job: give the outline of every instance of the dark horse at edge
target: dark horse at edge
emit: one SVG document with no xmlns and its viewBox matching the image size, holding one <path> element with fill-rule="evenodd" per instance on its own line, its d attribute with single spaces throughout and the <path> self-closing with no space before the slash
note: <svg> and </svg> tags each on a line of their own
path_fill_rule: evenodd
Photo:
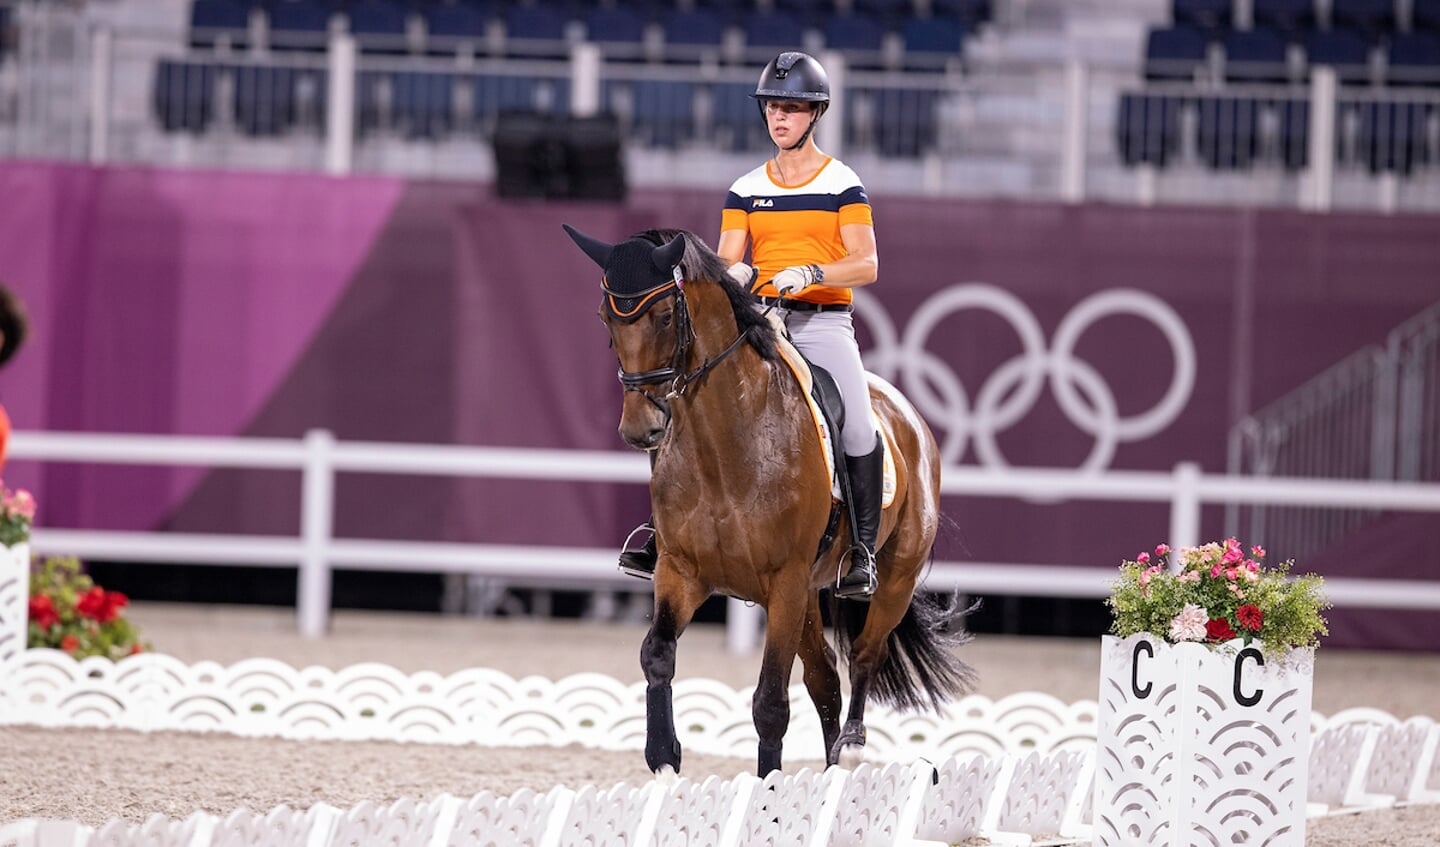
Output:
<svg viewBox="0 0 1440 847">
<path fill-rule="evenodd" d="M 884 510 L 877 545 L 878 588 L 869 602 L 832 599 L 836 648 L 848 656 L 851 700 L 842 725 L 842 682 L 822 624 L 821 591 L 834 583 L 844 544 L 821 545 L 822 538 L 848 537 L 843 511 L 832 497 L 832 479 L 803 389 L 780 355 L 777 332 L 748 290 L 729 276 L 724 262 L 697 236 L 680 230 L 649 230 L 612 246 L 565 226 L 567 233 L 604 272 L 601 310 L 625 387 L 619 431 L 626 442 L 652 454 L 651 497 L 658 538 L 653 618 L 639 654 L 647 684 L 647 764 L 654 773 L 678 773 L 682 754 L 674 725 L 672 690 L 678 639 L 704 601 L 717 593 L 757 603 L 767 612 L 764 651 L 751 711 L 758 736 L 758 775 L 781 769 L 782 743 L 790 718 L 788 695 L 794 659 L 801 658 L 805 686 L 821 720 L 827 764 L 858 762 L 866 737 L 863 712 L 869 699 L 904 710 L 936 708 L 972 689 L 973 671 L 953 650 L 967 640 L 958 607 L 915 590 L 928 561 L 939 523 L 940 460 L 935 439 L 918 413 L 892 386 L 870 374 L 870 397 L 897 474 L 894 497 Z"/>
</svg>

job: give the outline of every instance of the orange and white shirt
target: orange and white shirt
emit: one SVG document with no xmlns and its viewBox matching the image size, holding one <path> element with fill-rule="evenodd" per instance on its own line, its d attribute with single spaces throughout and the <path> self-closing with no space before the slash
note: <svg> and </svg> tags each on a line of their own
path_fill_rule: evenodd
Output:
<svg viewBox="0 0 1440 847">
<path fill-rule="evenodd" d="M 773 297 L 779 294 L 768 281 L 784 267 L 832 262 L 848 255 L 839 230 L 847 224 L 873 225 L 873 214 L 863 185 L 854 170 L 830 156 L 813 177 L 800 185 L 784 186 L 772 177 L 769 161 L 737 179 L 729 189 L 722 215 L 721 231 L 740 230 L 747 232 L 751 245 L 751 260 L 764 284 L 758 290 L 759 295 Z M 853 302 L 850 288 L 812 286 L 797 294 L 797 299 L 826 304 Z"/>
</svg>

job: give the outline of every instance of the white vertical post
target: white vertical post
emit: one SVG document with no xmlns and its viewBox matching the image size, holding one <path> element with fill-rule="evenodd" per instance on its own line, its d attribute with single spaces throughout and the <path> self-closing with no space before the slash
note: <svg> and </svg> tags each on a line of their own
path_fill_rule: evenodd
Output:
<svg viewBox="0 0 1440 847">
<path fill-rule="evenodd" d="M 321 637 L 327 632 L 331 598 L 331 570 L 328 554 L 333 529 L 334 473 L 332 458 L 335 440 L 333 434 L 327 430 L 315 429 L 307 432 L 304 439 L 306 453 L 302 482 L 301 527 L 303 550 L 299 570 L 297 606 L 300 635 L 309 638 Z"/>
<path fill-rule="evenodd" d="M 815 133 L 815 143 L 828 154 L 837 158 L 843 158 L 844 152 L 843 142 L 847 96 L 847 66 L 843 54 L 837 51 L 825 51 L 819 58 L 826 72 L 830 86 L 830 104 Z"/>
<path fill-rule="evenodd" d="M 0 547 L 0 683 L 3 683 L 4 669 L 9 661 L 22 655 L 28 644 L 28 607 L 30 568 L 30 545 L 26 540 L 11 547 Z"/>
<path fill-rule="evenodd" d="M 1065 89 L 1064 120 L 1061 156 L 1061 198 L 1068 203 L 1084 202 L 1085 194 L 1086 136 L 1088 108 L 1088 70 L 1082 62 L 1072 59 L 1065 64 Z"/>
<path fill-rule="evenodd" d="M 726 618 L 727 648 L 729 652 L 737 654 L 753 653 L 758 645 L 764 611 L 757 605 L 744 602 L 735 598 L 728 598 L 726 605 Z"/>
<path fill-rule="evenodd" d="M 108 142 L 114 36 L 109 26 L 98 26 L 91 32 L 90 45 L 91 72 L 90 76 L 88 157 L 91 164 L 104 164 L 108 159 Z"/>
<path fill-rule="evenodd" d="M 355 107 L 356 45 L 354 37 L 344 32 L 330 35 L 328 50 L 328 97 L 326 121 L 326 147 L 325 166 L 328 174 L 343 175 L 350 173 L 353 167 Z"/>
<path fill-rule="evenodd" d="M 1169 533 L 1169 543 L 1174 553 L 1171 557 L 1171 570 L 1179 570 L 1179 551 L 1184 548 L 1198 546 L 1199 542 L 1201 510 L 1199 487 L 1201 473 L 1199 465 L 1193 462 L 1183 462 L 1176 465 L 1174 470 L 1175 492 L 1172 500 Z"/>
<path fill-rule="evenodd" d="M 592 43 L 580 43 L 571 48 L 571 114 L 575 117 L 589 117 L 599 113 L 602 69 L 602 55 L 598 46 Z"/>
<path fill-rule="evenodd" d="M 1331 208 L 1335 161 L 1337 76 L 1333 67 L 1318 65 L 1313 68 L 1311 76 L 1308 139 L 1308 167 L 1301 202 L 1302 208 L 1312 211 L 1327 211 Z"/>
</svg>

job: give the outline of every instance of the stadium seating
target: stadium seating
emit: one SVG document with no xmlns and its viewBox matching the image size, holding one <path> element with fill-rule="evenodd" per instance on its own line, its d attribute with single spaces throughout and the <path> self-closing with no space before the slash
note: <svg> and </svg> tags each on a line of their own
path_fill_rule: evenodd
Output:
<svg viewBox="0 0 1440 847">
<path fill-rule="evenodd" d="M 212 48 L 222 43 L 238 48 L 249 46 L 249 26 L 252 4 L 246 0 L 195 0 L 191 9 L 190 40 L 193 47 Z"/>
<path fill-rule="evenodd" d="M 325 48 L 332 16 L 339 11 L 338 5 L 328 0 L 271 0 L 267 14 L 270 46 L 281 49 L 320 50 Z"/>
<path fill-rule="evenodd" d="M 1252 17 L 1254 26 L 1270 28 L 1283 33 L 1289 42 L 1298 40 L 1301 33 L 1315 29 L 1317 24 L 1317 18 L 1314 0 L 1252 0 Z"/>
<path fill-rule="evenodd" d="M 1284 83 L 1289 81 L 1288 48 L 1285 39 L 1275 30 L 1257 27 L 1249 30 L 1232 30 L 1226 33 L 1223 40 L 1224 52 L 1224 77 L 1228 82 L 1245 83 Z"/>
<path fill-rule="evenodd" d="M 1440 33 L 1411 31 L 1393 34 L 1388 40 L 1386 51 L 1386 84 L 1394 86 L 1431 86 L 1440 87 Z"/>
<path fill-rule="evenodd" d="M 1370 46 L 1362 35 L 1348 30 L 1323 30 L 1309 33 L 1304 40 L 1305 55 L 1310 66 L 1321 65 L 1333 67 L 1341 85 L 1365 85 L 1371 82 Z"/>
<path fill-rule="evenodd" d="M 1208 39 L 1203 31 L 1192 26 L 1176 25 L 1171 27 L 1151 29 L 1147 36 L 1144 58 L 1144 75 L 1151 80 L 1168 80 L 1191 81 L 1201 72 L 1208 61 Z"/>
<path fill-rule="evenodd" d="M 1116 126 L 1116 143 L 1123 162 L 1129 165 L 1147 164 L 1163 167 L 1180 150 L 1180 113 L 1183 102 L 1180 98 L 1157 94 L 1125 93 L 1120 96 Z"/>
<path fill-rule="evenodd" d="M 1357 143 L 1359 159 L 1373 172 L 1390 171 L 1408 175 L 1415 166 L 1430 161 L 1426 128 L 1427 110 L 1424 104 L 1388 101 L 1365 102 L 1359 105 L 1359 129 Z"/>
<path fill-rule="evenodd" d="M 409 8 L 398 0 L 360 0 L 351 3 L 346 12 L 349 32 L 355 36 L 358 48 L 364 52 L 391 53 L 402 53 L 408 51 L 407 36 Z"/>
<path fill-rule="evenodd" d="M 1377 42 L 1384 34 L 1394 31 L 1396 24 L 1396 0 L 1331 0 L 1331 27 L 1335 29 L 1348 29 L 1364 36 L 1370 44 Z"/>
<path fill-rule="evenodd" d="M 1190 27 L 1215 36 L 1231 28 L 1233 21 L 1232 0 L 1172 0 L 1171 7 L 1172 20 L 1175 24 Z"/>
</svg>

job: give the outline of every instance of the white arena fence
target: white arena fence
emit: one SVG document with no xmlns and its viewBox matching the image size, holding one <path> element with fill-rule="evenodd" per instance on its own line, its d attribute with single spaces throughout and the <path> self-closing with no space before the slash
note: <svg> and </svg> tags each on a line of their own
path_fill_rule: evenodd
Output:
<svg viewBox="0 0 1440 847">
<path fill-rule="evenodd" d="M 461 573 L 491 577 L 516 585 L 567 585 L 578 589 L 635 588 L 637 581 L 615 570 L 615 549 L 530 545 L 478 544 L 338 538 L 332 534 L 336 476 L 352 472 L 644 484 L 650 479 L 647 461 L 639 453 L 344 441 L 319 428 L 299 439 L 247 438 L 21 431 L 12 434 L 9 450 L 12 459 L 57 462 L 293 470 L 301 472 L 301 515 L 299 536 L 200 534 L 35 527 L 31 543 L 33 552 L 123 561 L 298 567 L 297 621 L 302 635 L 319 638 L 328 630 L 332 569 Z M 1172 472 L 979 467 L 950 464 L 943 469 L 942 494 L 953 496 L 1170 503 L 1169 542 L 1174 549 L 1199 544 L 1201 509 L 1205 504 L 1257 504 L 1376 509 L 1440 513 L 1440 484 L 1207 474 L 1193 463 L 1179 463 Z M 935 561 L 922 584 L 928 590 L 1080 598 L 1108 597 L 1116 570 L 1061 563 Z M 1327 577 L 1326 596 L 1337 606 L 1440 610 L 1440 581 Z M 727 613 L 729 645 L 740 653 L 757 647 L 759 609 L 731 600 Z"/>
<path fill-rule="evenodd" d="M 331 571 L 336 567 L 384 571 L 452 572 L 494 577 L 517 584 L 566 584 L 581 588 L 634 587 L 635 581 L 614 570 L 614 549 L 333 538 L 334 491 L 337 473 L 354 472 L 647 484 L 650 470 L 643 456 L 619 452 L 340 441 L 326 430 L 310 430 L 303 439 L 233 438 L 163 435 L 15 432 L 9 449 L 12 458 L 44 461 L 300 470 L 303 479 L 299 536 L 243 535 L 35 528 L 31 544 L 35 553 L 73 555 L 111 560 L 298 567 L 298 615 L 301 634 L 317 638 L 326 632 L 330 606 Z M 1440 484 L 1245 477 L 1202 473 L 1195 464 L 1181 463 L 1170 473 L 1155 471 L 1086 471 L 1026 468 L 995 469 L 949 465 L 943 471 L 942 492 L 947 495 L 1170 503 L 1169 543 L 1176 549 L 1200 543 L 1200 509 L 1205 503 L 1254 503 L 1440 512 Z M 923 587 L 939 591 L 996 592 L 1055 597 L 1103 597 L 1109 595 L 1115 569 L 1041 563 L 936 561 L 927 574 Z M 1440 581 L 1327 578 L 1327 595 L 1335 605 L 1440 610 Z M 728 617 L 731 647 L 751 650 L 757 637 L 755 610 L 732 600 Z"/>
<path fill-rule="evenodd" d="M 571 788 L 400 801 L 385 806 L 366 801 L 345 811 L 322 803 L 308 809 L 236 810 L 223 817 L 200 812 L 178 821 L 155 815 L 141 825 L 114 818 L 98 829 L 73 822 L 26 819 L 0 826 L 0 847 L 41 845 L 183 847 L 266 844 L 329 845 L 618 845 L 942 845 L 981 837 L 1005 845 L 1088 843 L 1091 830 L 1097 703 L 1066 704 L 1046 694 L 1022 693 L 995 700 L 972 695 L 935 715 L 900 715 L 878 707 L 869 714 L 868 762 L 854 768 L 772 774 L 763 781 L 743 772 L 755 749 L 749 702 L 753 688 L 737 690 L 713 681 L 693 679 L 675 685 L 676 724 L 688 749 L 737 757 L 736 777 Z M 475 668 L 444 676 L 365 663 L 334 671 L 255 658 L 226 667 L 208 661 L 189 666 L 162 654 L 78 661 L 57 650 L 23 650 L 0 660 L 0 724 L 212 732 L 297 739 L 376 740 L 509 746 L 583 745 L 641 751 L 644 745 L 644 687 L 591 673 L 550 680 Z M 1440 800 L 1440 724 L 1425 716 L 1403 720 L 1374 709 L 1350 709 L 1327 718 L 1315 712 L 1309 767 L 1310 817 Z M 817 721 L 801 685 L 792 688 L 792 750 L 822 750 Z"/>
</svg>

